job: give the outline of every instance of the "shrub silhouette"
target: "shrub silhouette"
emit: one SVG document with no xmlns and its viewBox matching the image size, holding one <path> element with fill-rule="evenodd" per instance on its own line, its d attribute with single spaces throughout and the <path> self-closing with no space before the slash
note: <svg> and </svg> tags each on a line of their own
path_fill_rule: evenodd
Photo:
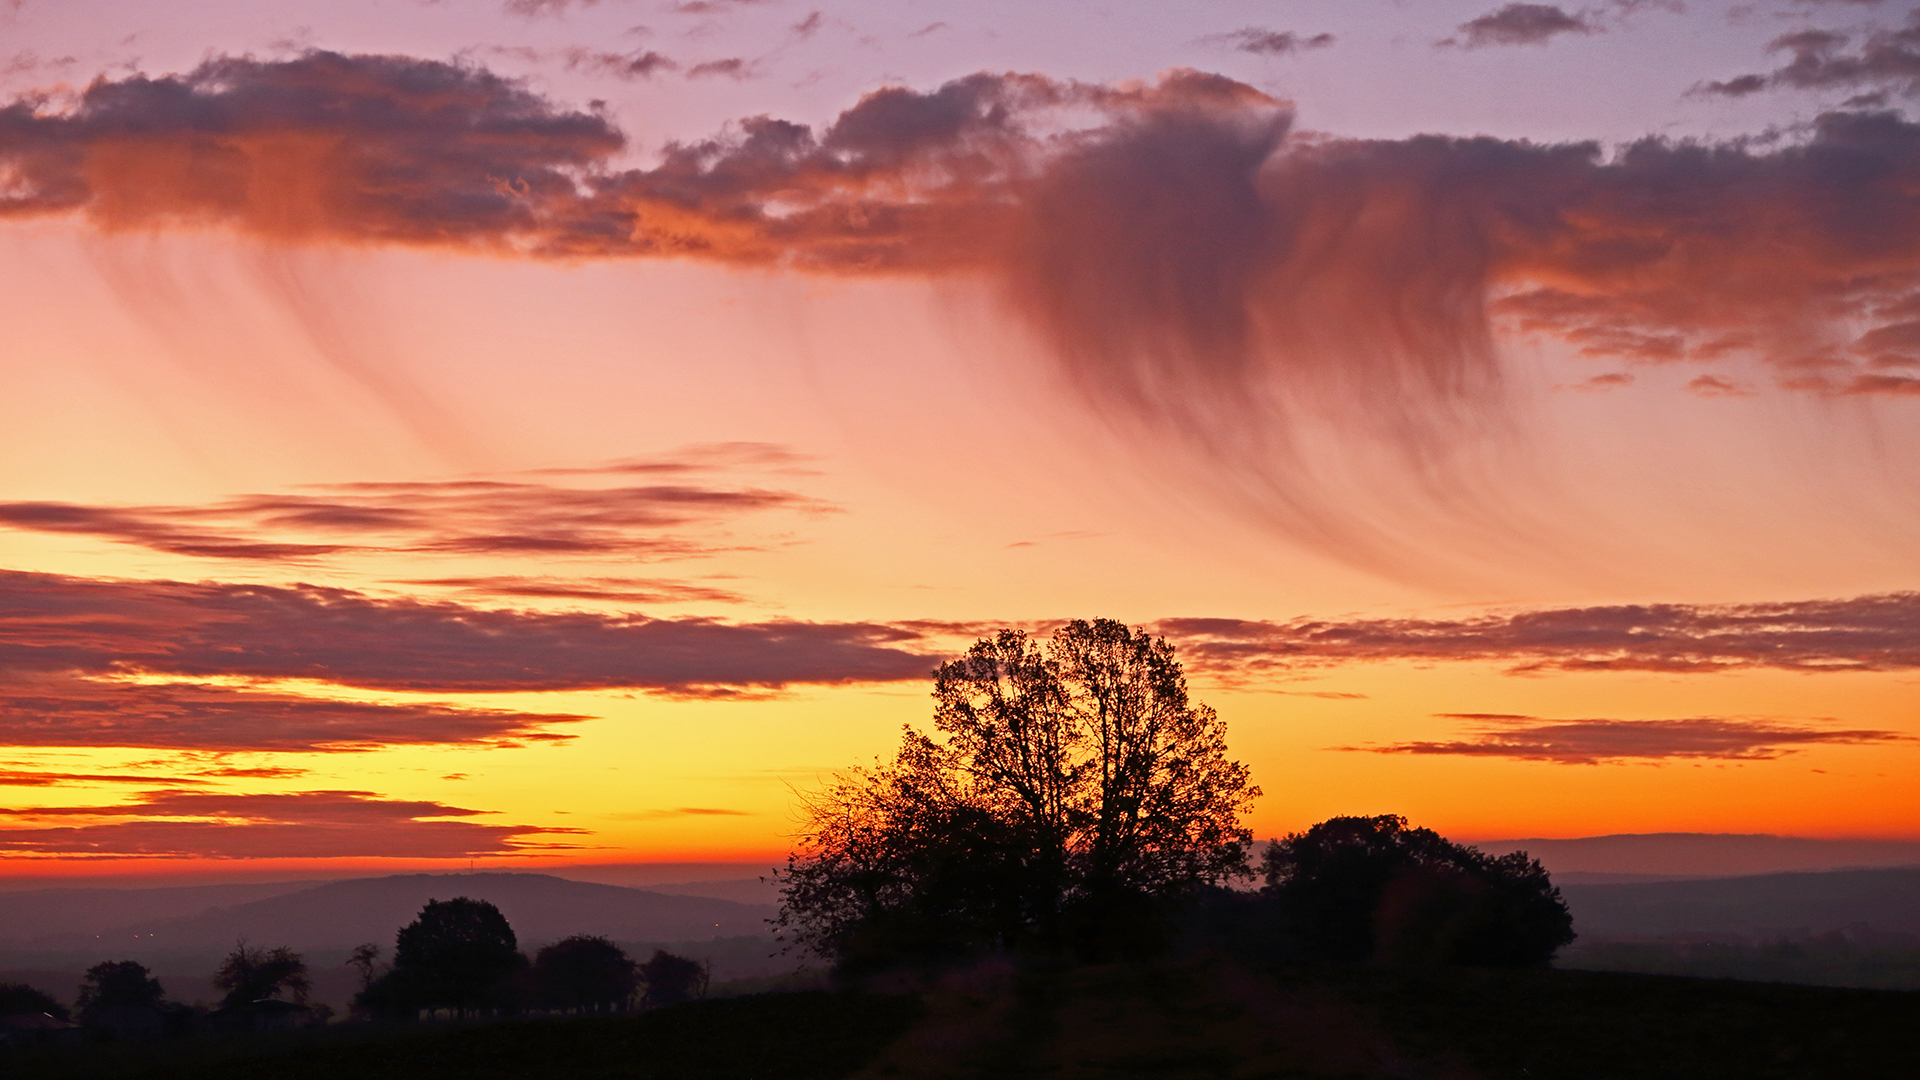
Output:
<svg viewBox="0 0 1920 1080">
<path fill-rule="evenodd" d="M 776 926 L 791 944 L 838 961 L 841 972 L 996 948 L 1070 949 L 1097 956 L 1161 941 L 1169 908 L 1205 885 L 1248 874 L 1249 834 L 1238 822 L 1257 794 L 1243 765 L 1226 757 L 1225 726 L 1211 709 L 1191 701 L 1171 645 L 1111 620 L 1075 620 L 1042 645 L 1013 629 L 982 640 L 935 673 L 935 738 L 908 728 L 893 762 L 846 773 L 805 801 L 801 846 L 781 872 L 782 906 Z"/>
<path fill-rule="evenodd" d="M 544 947 L 537 953 L 532 966 L 533 981 L 540 1004 L 548 1008 L 604 1010 L 626 1006 L 633 998 L 640 981 L 639 968 L 624 951 L 604 936 L 577 935 Z"/>
<path fill-rule="evenodd" d="M 67 1007 L 47 993 L 25 983 L 0 983 L 0 1016 L 44 1013 L 63 1021 L 71 1019 Z"/>
<path fill-rule="evenodd" d="M 1521 852 L 1497 857 L 1446 840 L 1428 829 L 1408 828 L 1405 817 L 1386 815 L 1374 817 L 1337 817 L 1271 843 L 1265 855 L 1266 896 L 1289 937 L 1306 955 L 1324 960 L 1519 966 L 1545 965 L 1557 949 L 1573 940 L 1571 915 L 1542 865 Z"/>
<path fill-rule="evenodd" d="M 698 961 L 657 950 L 652 957 L 638 968 L 638 973 L 646 988 L 642 1000 L 643 1007 L 657 1007 L 681 1003 L 704 995 L 708 981 L 708 971 Z"/>
<path fill-rule="evenodd" d="M 253 949 L 242 939 L 224 960 L 213 981 L 216 987 L 226 991 L 221 1007 L 231 1008 L 264 999 L 278 997 L 284 990 L 295 1003 L 305 1004 L 311 987 L 306 965 L 300 955 L 283 946 L 269 950 Z"/>
</svg>

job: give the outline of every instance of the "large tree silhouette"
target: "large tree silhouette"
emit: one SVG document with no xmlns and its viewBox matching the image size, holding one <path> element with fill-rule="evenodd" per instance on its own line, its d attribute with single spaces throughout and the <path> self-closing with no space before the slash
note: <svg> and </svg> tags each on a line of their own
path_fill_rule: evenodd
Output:
<svg viewBox="0 0 1920 1080">
<path fill-rule="evenodd" d="M 1075 946 L 1096 952 L 1140 944 L 1157 934 L 1167 902 L 1203 885 L 1246 873 L 1250 835 L 1238 822 L 1257 794 L 1243 765 L 1227 758 L 1224 723 L 1208 707 L 1192 702 L 1172 646 L 1111 620 L 1069 622 L 1043 645 L 1012 629 L 981 640 L 935 673 L 935 737 L 909 729 L 893 762 L 846 773 L 805 801 L 801 845 L 781 873 L 782 907 L 777 925 L 792 943 L 852 965 L 982 948 Z"/>
</svg>

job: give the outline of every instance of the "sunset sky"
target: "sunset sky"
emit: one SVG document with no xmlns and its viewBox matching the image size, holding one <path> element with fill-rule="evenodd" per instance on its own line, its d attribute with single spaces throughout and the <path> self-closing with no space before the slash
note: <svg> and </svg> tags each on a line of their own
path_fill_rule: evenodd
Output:
<svg viewBox="0 0 1920 1080">
<path fill-rule="evenodd" d="M 1267 837 L 1340 813 L 1398 813 L 1460 839 L 1694 831 L 1920 840 L 1920 8 L 1891 0 L 1616 0 L 1554 6 L 1473 0 L 981 0 L 0 0 L 0 876 L 215 875 L 781 858 L 801 791 L 894 749 L 901 725 L 927 723 L 931 668 L 988 631 L 1106 615 L 1166 635 L 1265 793 L 1249 825 Z"/>
</svg>

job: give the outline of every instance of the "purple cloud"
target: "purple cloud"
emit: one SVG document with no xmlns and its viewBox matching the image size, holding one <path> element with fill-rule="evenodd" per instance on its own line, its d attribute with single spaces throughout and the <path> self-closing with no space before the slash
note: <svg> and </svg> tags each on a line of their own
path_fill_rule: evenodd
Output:
<svg viewBox="0 0 1920 1080">
<path fill-rule="evenodd" d="M 1442 714 L 1445 718 L 1468 721 L 1474 729 L 1469 738 L 1449 741 L 1424 741 L 1336 748 L 1341 750 L 1396 754 L 1497 757 L 1562 764 L 1608 764 L 1624 762 L 1698 759 L 1747 761 L 1776 759 L 1812 745 L 1858 745 L 1917 741 L 1911 736 L 1887 730 L 1837 728 L 1769 720 L 1717 717 L 1653 720 L 1588 719 L 1556 720 L 1505 714 Z"/>
<path fill-rule="evenodd" d="M 489 813 L 432 802 L 385 799 L 367 791 L 333 791 L 269 794 L 151 791 L 130 803 L 116 805 L 41 807 L 0 810 L 0 818 L 55 823 L 67 818 L 118 819 L 76 825 L 41 824 L 0 827 L 0 852 L 81 857 L 205 858 L 327 858 L 332 857 L 455 858 L 493 857 L 550 852 L 579 846 L 555 837 L 579 833 L 575 829 L 485 824 L 457 819 Z"/>
<path fill-rule="evenodd" d="M 1755 668 L 1803 671 L 1887 671 L 1920 668 L 1920 593 L 1893 593 L 1836 600 L 1724 605 L 1632 605 L 1543 610 L 1457 619 L 1389 619 L 1261 621 L 1214 619 L 1168 619 L 1153 625 L 1178 644 L 1189 667 L 1228 676 L 1244 676 L 1364 662 L 1419 661 L 1475 661 L 1507 664 L 1511 672 L 1628 670 L 1686 673 Z"/>
</svg>

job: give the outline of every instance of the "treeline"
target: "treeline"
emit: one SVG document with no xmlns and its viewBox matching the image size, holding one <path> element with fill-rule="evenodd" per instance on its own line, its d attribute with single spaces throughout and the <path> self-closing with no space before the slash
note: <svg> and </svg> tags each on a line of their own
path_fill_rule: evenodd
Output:
<svg viewBox="0 0 1920 1080">
<path fill-rule="evenodd" d="M 710 978 L 705 964 L 658 949 L 646 962 L 638 962 L 605 936 L 577 935 L 545 946 L 528 958 L 505 917 L 489 902 L 459 896 L 449 901 L 429 900 L 413 921 L 398 931 L 390 962 L 374 942 L 357 946 L 348 962 L 361 976 L 349 1015 L 358 1020 L 414 1021 L 424 1017 L 625 1011 L 669 1005 L 706 995 Z M 0 1042 L 71 1042 L 88 1033 L 110 1038 L 137 1039 L 184 1035 L 200 1031 L 260 1031 L 324 1024 L 334 1017 L 331 1006 L 311 1001 L 312 976 L 303 956 L 287 947 L 257 948 L 242 939 L 224 959 L 212 981 L 225 995 L 212 1010 L 172 1001 L 149 969 L 133 960 L 102 962 L 87 970 L 71 1009 L 43 989 L 21 983 L 0 984 Z"/>
<path fill-rule="evenodd" d="M 1246 767 L 1228 756 L 1225 724 L 1212 709 L 1190 698 L 1182 668 L 1165 640 L 1105 619 L 1067 623 L 1042 643 L 1017 630 L 1001 631 L 935 671 L 933 734 L 908 728 L 892 761 L 843 773 L 804 802 L 800 846 L 780 873 L 782 905 L 775 927 L 789 945 L 830 959 L 844 975 L 907 964 L 944 963 L 980 954 L 1069 956 L 1088 961 L 1147 956 L 1195 942 L 1278 959 L 1541 966 L 1574 937 L 1567 907 L 1541 864 L 1522 853 L 1493 857 L 1390 815 L 1334 818 L 1269 845 L 1260 859 L 1242 819 L 1259 793 Z"/>
</svg>

